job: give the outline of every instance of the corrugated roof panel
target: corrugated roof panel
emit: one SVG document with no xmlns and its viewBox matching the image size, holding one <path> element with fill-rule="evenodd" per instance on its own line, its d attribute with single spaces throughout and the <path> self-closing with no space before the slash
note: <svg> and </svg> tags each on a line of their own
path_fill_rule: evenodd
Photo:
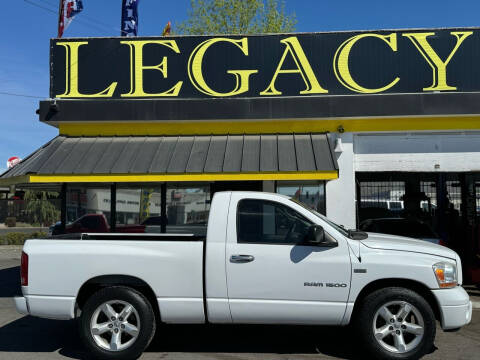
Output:
<svg viewBox="0 0 480 360">
<path fill-rule="evenodd" d="M 56 170 L 61 167 L 62 164 L 65 160 L 70 154 L 73 150 L 76 144 L 79 140 L 79 138 L 65 138 L 63 142 L 50 157 L 42 166 L 38 171 L 39 174 L 48 174 L 55 173 Z"/>
<path fill-rule="evenodd" d="M 261 135 L 260 158 L 260 171 L 264 171 L 269 172 L 274 171 L 278 171 L 277 136 L 275 135 Z"/>
<path fill-rule="evenodd" d="M 161 144 L 163 139 L 162 137 L 146 137 L 137 157 L 131 167 L 128 171 L 128 173 L 138 173 L 142 174 L 150 172 L 150 168 L 155 157 L 155 155 Z"/>
<path fill-rule="evenodd" d="M 154 156 L 153 160 L 150 167 L 149 173 L 165 173 L 170 161 L 177 142 L 179 137 L 164 137 Z"/>
<path fill-rule="evenodd" d="M 88 150 L 87 154 L 82 158 L 82 162 L 80 162 L 73 172 L 77 174 L 90 174 L 93 172 L 96 165 L 108 148 L 113 139 L 114 138 L 108 137 L 99 137 L 91 140 L 95 140 L 94 141 Z"/>
<path fill-rule="evenodd" d="M 187 163 L 186 170 L 187 173 L 202 173 L 205 165 L 207 154 L 209 149 L 210 141 L 212 137 L 210 136 L 196 136 L 191 151 L 189 159 Z"/>
<path fill-rule="evenodd" d="M 15 176 L 24 175 L 27 173 L 28 169 L 37 158 L 41 157 L 46 148 L 47 147 L 56 139 L 53 139 L 53 140 L 42 147 L 35 152 L 31 154 L 21 162 L 14 167 L 9 170 L 2 175 L 2 178 Z"/>
<path fill-rule="evenodd" d="M 197 136 L 133 137 L 106 137 L 88 138 L 74 137 L 70 138 L 59 136 L 31 155 L 13 169 L 2 175 L 2 179 L 34 173 L 45 174 L 127 174 L 204 173 L 272 172 L 319 171 L 329 171 L 338 169 L 326 134 L 284 134 L 280 135 L 268 134 L 269 135 Z"/>
<path fill-rule="evenodd" d="M 258 172 L 260 168 L 260 135 L 246 135 L 244 139 L 244 143 L 242 155 L 242 163 L 241 172 Z"/>
<path fill-rule="evenodd" d="M 312 134 L 311 136 L 315 159 L 317 169 L 335 169 L 336 167 L 333 160 L 329 143 L 326 134 Z"/>
<path fill-rule="evenodd" d="M 185 171 L 194 141 L 194 136 L 183 136 L 179 138 L 177 143 L 170 162 L 167 169 L 167 172 L 172 173 L 184 173 Z"/>
<path fill-rule="evenodd" d="M 235 135 L 231 136 L 228 136 L 227 145 L 225 151 L 225 157 L 223 165 L 223 172 L 236 172 L 240 171 L 242 163 L 242 153 L 243 143 L 244 137 L 240 135 Z"/>
<path fill-rule="evenodd" d="M 212 136 L 204 168 L 204 172 L 209 173 L 215 173 L 222 172 L 225 155 L 225 151 L 227 142 L 227 136 Z"/>
<path fill-rule="evenodd" d="M 94 173 L 101 174 L 106 174 L 110 173 L 115 163 L 120 156 L 122 151 L 129 141 L 129 137 L 115 137 L 112 141 L 98 162 L 93 171 Z"/>
<path fill-rule="evenodd" d="M 279 171 L 297 171 L 297 161 L 296 156 L 295 145 L 293 135 L 289 134 L 287 135 L 278 135 L 278 146 L 277 144 L 278 155 Z"/>
<path fill-rule="evenodd" d="M 111 173 L 124 174 L 128 173 L 137 157 L 142 151 L 142 147 L 146 139 L 145 137 L 131 137 L 126 145 L 121 152 L 121 153 L 117 160 L 114 164 L 111 170 Z"/>
<path fill-rule="evenodd" d="M 72 174 L 77 167 L 81 163 L 91 147 L 95 142 L 97 138 L 79 138 L 79 141 L 75 143 L 73 148 L 70 153 L 65 158 L 58 168 L 55 169 L 54 173 L 59 174 Z"/>
<path fill-rule="evenodd" d="M 65 137 L 60 136 L 56 138 L 43 149 L 41 156 L 37 157 L 26 166 L 22 171 L 24 174 L 31 173 L 38 173 L 39 169 L 47 162 L 50 157 L 64 141 Z"/>
<path fill-rule="evenodd" d="M 295 134 L 294 137 L 296 154 L 298 171 L 315 171 L 316 169 L 315 157 L 314 157 L 310 134 Z"/>
</svg>

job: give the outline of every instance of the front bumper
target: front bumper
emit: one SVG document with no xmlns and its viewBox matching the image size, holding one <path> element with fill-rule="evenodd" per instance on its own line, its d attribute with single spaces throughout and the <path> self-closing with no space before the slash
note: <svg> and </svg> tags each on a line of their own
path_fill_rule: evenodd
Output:
<svg viewBox="0 0 480 360">
<path fill-rule="evenodd" d="M 451 330 L 459 328 L 470 323 L 472 316 L 472 304 L 466 291 L 460 286 L 450 289 L 442 289 L 432 290 L 433 293 L 438 303 L 441 316 L 441 324 L 443 330 Z"/>
</svg>

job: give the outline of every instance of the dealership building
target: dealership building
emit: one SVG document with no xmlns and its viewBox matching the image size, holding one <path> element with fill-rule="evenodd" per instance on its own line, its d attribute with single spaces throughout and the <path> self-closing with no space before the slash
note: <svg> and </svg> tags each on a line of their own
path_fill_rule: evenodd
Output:
<svg viewBox="0 0 480 360">
<path fill-rule="evenodd" d="M 60 39 L 51 40 L 51 73 L 50 98 L 39 103 L 39 121 L 58 128 L 60 134 L 0 177 L 0 186 L 57 189 L 62 195 L 62 227 L 89 213 L 105 214 L 112 232 L 121 225 L 144 223 L 152 218 L 151 232 L 201 232 L 205 226 L 212 194 L 224 190 L 244 190 L 278 192 L 298 199 L 348 228 L 367 226 L 404 235 L 405 223 L 421 238 L 435 238 L 460 253 L 468 271 L 466 277 L 480 282 L 480 70 L 480 29 L 468 28 L 259 35 Z"/>
</svg>

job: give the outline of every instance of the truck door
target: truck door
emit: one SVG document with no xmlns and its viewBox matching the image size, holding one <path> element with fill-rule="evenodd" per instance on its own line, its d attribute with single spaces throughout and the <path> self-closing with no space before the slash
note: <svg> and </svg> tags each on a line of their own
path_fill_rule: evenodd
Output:
<svg viewBox="0 0 480 360">
<path fill-rule="evenodd" d="M 289 205 L 290 200 L 281 201 L 269 200 L 267 193 L 265 199 L 250 199 L 234 193 L 231 198 L 228 224 L 226 250 L 228 299 L 233 322 L 240 323 L 324 324 L 338 324 L 342 321 L 350 288 L 351 266 L 348 245 L 343 238 L 336 247 L 307 246 L 301 244 L 313 222 Z"/>
</svg>

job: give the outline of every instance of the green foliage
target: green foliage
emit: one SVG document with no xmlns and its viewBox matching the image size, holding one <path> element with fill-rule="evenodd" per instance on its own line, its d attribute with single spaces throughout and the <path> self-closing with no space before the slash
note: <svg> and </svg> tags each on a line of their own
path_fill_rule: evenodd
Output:
<svg viewBox="0 0 480 360">
<path fill-rule="evenodd" d="M 0 235 L 0 245 L 23 245 L 27 239 L 39 239 L 46 238 L 47 234 L 44 232 L 23 233 L 21 232 L 12 232 L 6 234 Z"/>
<path fill-rule="evenodd" d="M 34 224 L 39 224 L 44 226 L 48 226 L 57 221 L 60 217 L 60 211 L 49 199 L 53 198 L 58 197 L 58 193 L 54 192 L 40 191 L 35 191 L 29 190 L 25 192 L 24 198 L 26 205 L 26 211 L 29 216 Z"/>
<path fill-rule="evenodd" d="M 222 34 L 248 34 L 271 33 L 285 33 L 294 31 L 297 22 L 295 14 L 286 15 L 285 10 L 285 5 L 283 1 L 279 4 L 279 0 L 191 0 L 191 7 L 188 13 L 188 19 L 177 26 L 175 31 L 181 34 L 203 35 Z"/>
<path fill-rule="evenodd" d="M 15 227 L 16 225 L 16 217 L 7 217 L 5 220 L 5 225 L 8 227 Z"/>
</svg>

